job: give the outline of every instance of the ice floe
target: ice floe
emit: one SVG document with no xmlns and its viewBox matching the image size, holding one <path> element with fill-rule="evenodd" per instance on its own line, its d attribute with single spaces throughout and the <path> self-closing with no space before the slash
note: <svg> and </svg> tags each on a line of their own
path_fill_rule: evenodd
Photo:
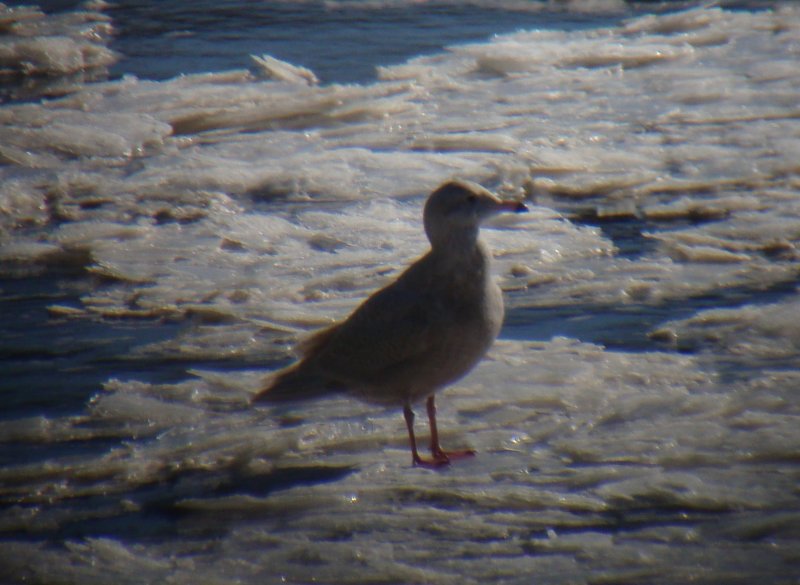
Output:
<svg viewBox="0 0 800 585">
<path fill-rule="evenodd" d="M 264 56 L 258 73 L 235 71 L 181 76 L 158 82 L 127 77 L 95 83 L 69 82 L 54 99 L 0 105 L 0 275 L 12 277 L 70 264 L 92 278 L 77 304 L 51 304 L 53 318 L 104 323 L 126 320 L 177 324 L 175 336 L 131 347 L 123 359 L 191 364 L 183 381 L 110 378 L 79 413 L 0 420 L 0 439 L 32 456 L 0 468 L 1 579 L 34 582 L 286 582 L 521 583 L 614 582 L 637 583 L 751 581 L 767 574 L 786 584 L 797 576 L 798 330 L 800 87 L 800 10 L 785 3 L 761 12 L 707 7 L 634 19 L 615 27 L 569 31 L 521 31 L 380 68 L 378 81 L 364 85 L 320 85 L 311 71 Z M 664 313 L 663 321 L 641 330 L 649 345 L 633 352 L 561 336 L 503 339 L 476 371 L 441 398 L 442 442 L 477 449 L 479 457 L 440 473 L 408 466 L 402 417 L 340 397 L 297 408 L 251 409 L 248 402 L 267 370 L 288 359 L 290 346 L 309 331 L 338 319 L 427 248 L 420 221 L 423 198 L 442 181 L 456 175 L 531 201 L 532 214 L 500 220 L 485 230 L 510 312 L 565 310 L 587 319 L 600 309 L 647 305 Z M 59 76 L 112 62 L 103 13 L 81 12 L 49 21 L 35 9 L 1 9 L 15 36 L 2 40 L 0 63 L 8 72 Z M 641 227 L 641 254 L 623 254 L 610 228 L 627 221 Z M 580 2 L 582 9 L 618 9 L 618 2 Z M 770 302 L 748 302 L 749 294 L 771 291 Z M 708 297 L 719 304 L 691 309 Z"/>
</svg>

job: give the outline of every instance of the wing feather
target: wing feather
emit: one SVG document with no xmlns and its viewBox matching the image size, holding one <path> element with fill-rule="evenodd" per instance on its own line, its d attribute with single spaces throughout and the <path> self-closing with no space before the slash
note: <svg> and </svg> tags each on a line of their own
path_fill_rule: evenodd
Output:
<svg viewBox="0 0 800 585">
<path fill-rule="evenodd" d="M 313 360 L 317 367 L 331 376 L 344 381 L 367 382 L 379 380 L 382 373 L 425 354 L 436 341 L 437 315 L 441 314 L 439 304 L 418 276 L 420 272 L 411 267 L 392 284 L 376 292 L 357 308 L 347 320 L 317 334 L 308 340 L 306 359 Z"/>
</svg>

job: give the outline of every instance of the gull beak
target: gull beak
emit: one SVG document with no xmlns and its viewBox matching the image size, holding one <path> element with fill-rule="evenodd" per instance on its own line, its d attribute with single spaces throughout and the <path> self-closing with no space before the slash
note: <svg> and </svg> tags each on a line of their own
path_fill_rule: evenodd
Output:
<svg viewBox="0 0 800 585">
<path fill-rule="evenodd" d="M 528 207 L 524 203 L 520 201 L 502 201 L 499 207 L 501 211 L 516 213 L 523 213 L 528 211 Z"/>
</svg>

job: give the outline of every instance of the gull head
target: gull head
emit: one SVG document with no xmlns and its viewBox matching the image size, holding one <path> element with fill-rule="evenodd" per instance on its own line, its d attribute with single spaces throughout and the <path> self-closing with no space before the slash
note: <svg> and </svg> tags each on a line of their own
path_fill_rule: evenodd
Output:
<svg viewBox="0 0 800 585">
<path fill-rule="evenodd" d="M 527 207 L 522 202 L 503 200 L 477 183 L 464 180 L 451 180 L 438 187 L 429 197 L 425 205 L 423 216 L 425 231 L 434 248 L 438 243 L 450 240 L 467 238 L 476 240 L 480 224 L 485 220 L 504 211 L 518 213 L 527 211 Z"/>
</svg>

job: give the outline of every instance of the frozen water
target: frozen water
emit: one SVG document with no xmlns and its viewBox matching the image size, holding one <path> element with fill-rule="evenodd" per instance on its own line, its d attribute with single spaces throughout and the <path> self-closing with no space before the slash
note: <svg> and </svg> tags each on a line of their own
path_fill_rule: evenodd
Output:
<svg viewBox="0 0 800 585">
<path fill-rule="evenodd" d="M 117 359 L 143 364 L 190 364 L 181 380 L 111 376 L 79 412 L 6 415 L 0 422 L 4 461 L 0 474 L 0 580 L 9 582 L 338 583 L 676 583 L 794 583 L 800 570 L 798 315 L 800 100 L 800 9 L 785 3 L 761 12 L 701 8 L 580 31 L 520 31 L 382 68 L 375 84 L 319 85 L 312 71 L 264 56 L 260 72 L 230 71 L 151 81 L 130 78 L 72 86 L 62 98 L 0 106 L 0 274 L 11 277 L 73 266 L 93 277 L 77 304 L 52 302 L 54 326 L 93 321 L 109 327 L 120 320 L 177 324 L 174 335 L 133 346 Z M 511 317 L 569 310 L 575 323 L 645 306 L 662 317 L 641 347 L 621 349 L 562 335 L 542 337 L 534 322 L 501 340 L 476 371 L 440 399 L 444 444 L 474 448 L 479 456 L 440 472 L 411 468 L 400 414 L 340 398 L 300 406 L 253 410 L 247 404 L 267 370 L 289 359 L 289 347 L 308 331 L 341 317 L 427 248 L 420 220 L 424 195 L 453 175 L 531 200 L 533 213 L 500 219 L 486 230 Z M 30 66 L 69 74 L 79 32 L 106 23 L 101 14 L 48 20 L 33 9 L 6 17 L 44 28 L 24 36 L 33 53 L 13 39 L 3 47 L 3 67 L 19 67 L 38 50 L 51 56 Z M 612 228 L 628 222 L 641 226 L 641 254 L 623 253 Z M 618 2 L 580 2 L 580 9 L 618 9 Z M 102 39 L 92 38 L 93 55 L 107 55 Z"/>
</svg>

